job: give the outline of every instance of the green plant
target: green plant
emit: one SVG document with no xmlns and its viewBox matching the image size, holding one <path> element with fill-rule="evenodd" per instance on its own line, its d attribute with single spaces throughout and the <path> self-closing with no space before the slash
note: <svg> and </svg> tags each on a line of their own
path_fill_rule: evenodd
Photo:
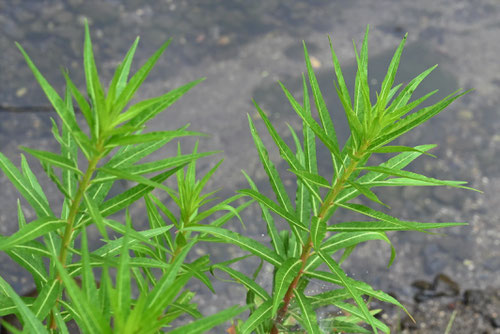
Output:
<svg viewBox="0 0 500 334">
<path fill-rule="evenodd" d="M 336 89 L 348 119 L 351 135 L 341 150 L 304 44 L 308 78 L 320 123 L 312 115 L 308 86 L 304 75 L 303 103 L 299 103 L 282 84 L 283 89 L 293 108 L 303 121 L 302 138 L 290 127 L 296 150 L 289 147 L 257 104 L 256 108 L 282 156 L 296 177 L 296 200 L 292 201 L 251 119 L 249 125 L 259 156 L 278 202 L 262 195 L 250 177 L 244 172 L 251 189 L 240 190 L 239 194 L 215 204 L 214 192 L 204 193 L 204 188 L 221 161 L 199 180 L 196 174 L 196 160 L 216 152 L 198 153 L 198 143 L 191 154 L 182 154 L 179 143 L 177 156 L 151 162 L 139 162 L 169 142 L 180 137 L 202 135 L 183 128 L 168 131 L 144 132 L 146 123 L 169 106 L 200 81 L 195 81 L 161 96 L 128 106 L 135 93 L 167 46 L 167 41 L 129 80 L 129 71 L 138 40 L 134 43 L 115 73 L 106 94 L 100 83 L 94 61 L 89 31 L 85 26 L 84 66 L 89 103 L 65 72 L 67 87 L 63 100 L 42 76 L 23 49 L 19 48 L 61 120 L 60 126 L 53 120 L 53 134 L 61 148 L 60 154 L 24 148 L 26 152 L 38 159 L 49 178 L 54 182 L 64 198 L 60 218 L 56 216 L 26 159 L 22 156 L 21 171 L 0 152 L 0 167 L 35 212 L 37 219 L 27 223 L 18 201 L 19 230 L 11 236 L 0 236 L 0 249 L 32 274 L 38 293 L 37 297 L 20 297 L 4 279 L 0 276 L 0 316 L 15 314 L 26 331 L 35 333 L 68 332 L 67 323 L 73 319 L 84 333 L 157 333 L 172 326 L 173 321 L 184 315 L 194 317 L 193 322 L 173 328 L 169 333 L 202 333 L 250 309 L 250 316 L 236 322 L 227 331 L 231 333 L 275 333 L 288 331 L 296 322 L 309 333 L 344 332 L 369 333 L 361 324 L 366 323 L 375 332 L 389 332 L 388 327 L 373 316 L 379 311 L 368 308 L 372 297 L 405 308 L 394 298 L 346 275 L 340 266 L 358 244 L 370 240 L 382 240 L 390 244 L 386 231 L 418 231 L 464 224 L 460 223 L 421 223 L 401 220 L 364 205 L 350 202 L 360 195 L 379 204 L 384 204 L 370 188 L 384 186 L 447 186 L 465 188 L 464 182 L 439 180 L 402 170 L 411 162 L 435 146 L 429 145 L 410 147 L 387 145 L 392 141 L 437 114 L 464 93 L 457 92 L 431 106 L 409 113 L 435 92 L 410 102 L 414 90 L 434 67 L 419 75 L 400 91 L 401 85 L 392 88 L 405 38 L 397 49 L 375 103 L 371 102 L 367 75 L 368 57 L 367 44 L 368 28 L 360 53 L 355 49 L 358 67 L 352 101 L 345 83 L 335 52 L 331 49 L 336 78 Z M 234 306 L 210 316 L 203 316 L 192 301 L 194 293 L 185 287 L 194 277 L 213 290 L 207 272 L 223 271 L 247 289 L 246 307 Z M 210 263 L 208 255 L 195 258 L 189 251 L 199 242 L 221 242 L 236 245 L 262 260 L 252 278 L 230 266 L 248 256 L 221 263 Z M 272 248 L 222 226 L 254 202 L 258 202 L 270 237 Z M 134 229 L 128 209 L 138 199 L 144 199 L 150 228 L 142 232 Z M 317 139 L 328 148 L 332 166 L 331 176 L 318 175 L 316 149 Z M 263 261 L 274 267 L 273 288 L 270 293 L 255 282 Z M 369 221 L 329 223 L 338 207 L 370 217 Z M 331 304 L 344 311 L 346 315 L 317 320 L 315 309 Z M 96 225 L 104 245 L 91 252 L 88 247 L 87 227 Z M 109 190 L 119 178 L 135 182 L 136 186 L 108 199 Z M 310 296 L 307 287 L 311 279 L 324 281 L 337 288 Z M 378 153 L 397 154 L 378 166 L 368 166 L 369 156 Z M 151 192 L 155 189 L 166 192 L 177 208 L 169 208 Z M 72 102 L 77 103 L 86 123 L 87 133 L 79 126 Z M 125 224 L 107 217 L 125 209 Z M 176 189 L 162 183 L 174 174 L 177 182 Z M 275 223 L 276 216 L 288 223 L 284 229 Z M 2 321 L 12 332 L 19 332 L 10 322 Z M 251 197 L 249 201 L 233 206 L 241 197 Z M 336 261 L 332 256 L 343 250 L 342 256 Z M 330 272 L 318 269 L 324 263 Z M 95 268 L 103 269 L 96 279 Z M 84 161 L 88 164 L 85 170 L 80 169 Z M 396 255 L 393 248 L 390 265 Z"/>
<path fill-rule="evenodd" d="M 186 262 L 186 256 L 199 237 L 182 230 L 186 226 L 210 219 L 213 213 L 230 209 L 230 213 L 212 221 L 217 226 L 222 225 L 248 204 L 235 209 L 228 205 L 242 195 L 237 195 L 202 211 L 213 200 L 212 193 L 202 194 L 204 186 L 219 164 L 200 180 L 196 180 L 196 160 L 216 152 L 182 154 L 180 150 L 176 156 L 141 164 L 142 160 L 174 139 L 202 134 L 186 130 L 188 125 L 176 130 L 143 133 L 147 123 L 202 80 L 194 81 L 158 97 L 126 107 L 169 43 L 165 44 L 129 79 L 130 66 L 138 43 L 137 39 L 117 69 L 105 95 L 99 79 L 93 55 L 89 29 L 85 26 L 84 65 L 89 103 L 65 72 L 67 87 L 63 100 L 40 73 L 23 49 L 17 45 L 62 122 L 60 126 L 53 120 L 52 133 L 62 149 L 59 154 L 25 148 L 22 149 L 39 160 L 49 178 L 56 184 L 64 199 L 60 218 L 56 216 L 26 159 L 22 156 L 21 172 L 0 152 L 0 167 L 35 212 L 38 219 L 27 223 L 18 201 L 19 230 L 10 237 L 0 237 L 0 249 L 32 274 L 38 293 L 37 298 L 20 298 L 4 279 L 0 277 L 0 316 L 15 313 L 30 333 L 45 333 L 56 328 L 67 333 L 66 322 L 73 319 L 82 331 L 88 333 L 154 333 L 186 313 L 198 319 L 202 316 L 192 302 L 193 293 L 184 287 L 193 276 L 212 287 L 205 273 L 209 269 L 208 255 Z M 241 313 L 245 308 L 234 307 L 179 328 L 171 332 L 202 332 Z M 151 229 L 138 231 L 133 229 L 128 207 L 142 197 L 145 201 Z M 105 244 L 93 251 L 88 250 L 87 228 L 95 223 Z M 178 218 L 150 191 L 156 188 L 167 192 L 179 207 Z M 108 199 L 108 192 L 119 178 L 136 182 L 136 186 Z M 78 123 L 73 107 L 74 98 L 89 129 L 87 134 Z M 127 208 L 126 225 L 107 217 Z M 172 175 L 177 175 L 178 191 L 161 184 Z M 97 286 L 93 269 L 98 267 L 103 269 Z M 138 296 L 132 296 L 132 278 L 138 290 Z M 79 151 L 87 167 L 80 170 Z M 108 268 L 115 268 L 116 274 L 112 280 Z M 81 287 L 72 279 L 80 276 Z M 81 239 L 81 248 L 76 248 L 76 239 Z M 175 227 L 179 233 L 171 234 L 170 230 Z M 3 322 L 5 326 L 15 331 L 9 323 Z M 166 223 L 161 210 L 171 222 Z M 153 177 L 145 176 L 161 171 Z M 44 259 L 49 263 L 47 272 Z M 184 175 L 185 165 L 190 166 Z"/>
<path fill-rule="evenodd" d="M 259 202 L 271 241 L 272 249 L 236 233 L 209 226 L 192 226 L 188 230 L 209 233 L 228 243 L 236 244 L 274 267 L 273 288 L 269 294 L 252 279 L 226 266 L 218 265 L 213 267 L 224 271 L 248 289 L 247 302 L 251 307 L 250 317 L 234 328 L 239 333 L 277 333 L 290 331 L 290 326 L 298 322 L 308 333 L 335 332 L 368 333 L 359 323 L 367 323 L 373 332 L 389 332 L 389 328 L 374 316 L 380 310 L 369 310 L 368 303 L 373 298 L 396 305 L 407 312 L 403 305 L 386 293 L 375 290 L 367 284 L 348 277 L 340 265 L 354 250 L 357 245 L 368 240 L 383 240 L 391 245 L 392 251 L 389 267 L 394 260 L 395 251 L 385 232 L 392 231 L 425 231 L 431 229 L 461 225 L 463 223 L 425 223 L 404 221 L 367 206 L 350 202 L 360 195 L 380 205 L 385 205 L 371 189 L 375 187 L 390 186 L 445 186 L 472 189 L 464 186 L 465 182 L 440 180 L 403 170 L 411 162 L 434 147 L 430 145 L 411 147 L 389 145 L 392 141 L 436 115 L 466 92 L 455 92 L 437 103 L 411 112 L 437 91 L 411 101 L 413 92 L 435 66 L 418 75 L 401 90 L 401 85 L 393 86 L 406 38 L 401 42 L 393 57 L 374 104 L 370 99 L 368 79 L 368 27 L 360 54 L 354 46 L 358 68 L 355 80 L 354 95 L 352 100 L 344 80 L 339 62 L 330 41 L 332 59 L 336 76 L 335 88 L 346 115 L 351 135 L 343 147 L 339 146 L 333 124 L 311 65 L 305 43 L 304 48 L 308 79 L 320 123 L 313 118 L 306 79 L 303 75 L 303 100 L 300 104 L 284 85 L 280 84 L 292 107 L 302 121 L 302 141 L 293 128 L 289 126 L 295 145 L 294 151 L 278 133 L 264 111 L 255 103 L 256 108 L 283 159 L 296 177 L 295 203 L 293 203 L 250 117 L 248 118 L 252 135 L 262 164 L 277 201 L 261 194 L 252 179 L 245 174 L 251 188 L 238 191 Z M 332 163 L 332 175 L 324 176 L 318 173 L 316 146 L 317 139 L 329 150 Z M 368 221 L 353 221 L 329 223 L 337 208 L 347 209 L 368 217 Z M 314 310 L 327 305 L 334 305 L 348 315 L 318 320 Z M 314 295 L 307 295 L 307 287 L 311 279 L 323 281 L 337 288 Z M 379 153 L 397 154 L 378 166 L 368 166 L 370 156 Z M 280 231 L 273 215 L 285 221 L 288 226 Z M 333 256 L 340 251 L 344 251 L 337 261 Z M 325 264 L 329 272 L 317 269 Z M 362 296 L 369 296 L 368 302 Z"/>
</svg>

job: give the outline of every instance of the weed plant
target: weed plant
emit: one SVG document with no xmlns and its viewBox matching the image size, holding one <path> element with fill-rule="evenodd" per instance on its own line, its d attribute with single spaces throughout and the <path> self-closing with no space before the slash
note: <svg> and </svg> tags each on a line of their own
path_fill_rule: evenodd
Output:
<svg viewBox="0 0 500 334">
<path fill-rule="evenodd" d="M 360 52 L 354 47 L 358 67 L 353 93 L 349 93 L 333 46 L 331 52 L 336 79 L 335 88 L 348 120 L 351 135 L 343 147 L 339 146 L 334 126 L 304 45 L 307 74 L 303 76 L 303 100 L 299 101 L 281 84 L 292 108 L 302 120 L 301 134 L 289 127 L 296 147 L 289 146 L 256 102 L 255 107 L 291 173 L 296 177 L 295 199 L 286 191 L 280 175 L 271 160 L 252 119 L 248 117 L 250 131 L 276 199 L 264 196 L 249 175 L 244 173 L 250 187 L 218 203 L 204 188 L 221 162 L 200 178 L 196 174 L 196 161 L 216 152 L 198 152 L 198 144 L 189 154 L 183 154 L 178 143 L 177 155 L 150 162 L 142 160 L 179 137 L 202 135 L 188 130 L 188 125 L 178 129 L 147 133 L 146 124 L 201 81 L 194 81 L 160 96 L 130 105 L 135 94 L 169 43 L 165 43 L 133 76 L 129 74 L 138 39 L 134 43 L 117 69 L 106 91 L 100 82 L 93 54 L 89 28 L 85 25 L 84 65 L 87 93 L 80 92 L 65 71 L 66 89 L 62 98 L 45 79 L 22 48 L 18 46 L 61 121 L 53 121 L 52 132 L 61 149 L 58 153 L 22 148 L 27 153 L 40 161 L 42 168 L 65 199 L 59 211 L 53 209 L 23 154 L 20 169 L 0 152 L 0 168 L 26 201 L 17 203 L 19 230 L 12 235 L 0 237 L 0 249 L 31 274 L 37 290 L 36 297 L 20 297 L 0 275 L 0 316 L 16 317 L 22 327 L 16 328 L 12 320 L 1 323 L 12 332 L 45 333 L 68 333 L 68 322 L 75 321 L 81 333 L 203 333 L 232 319 L 228 333 L 286 333 L 297 327 L 308 333 L 389 333 L 389 327 L 374 316 L 380 311 L 369 306 L 370 300 L 375 299 L 396 305 L 407 312 L 404 306 L 391 296 L 347 275 L 340 265 L 362 242 L 381 239 L 391 245 L 391 265 L 396 253 L 386 233 L 390 231 L 419 231 L 461 225 L 463 223 L 425 223 L 401 220 L 353 199 L 362 196 L 378 205 L 385 205 L 372 189 L 378 187 L 423 186 L 443 186 L 466 188 L 465 182 L 440 180 L 404 170 L 415 159 L 431 150 L 435 145 L 405 146 L 389 145 L 397 138 L 435 116 L 466 92 L 455 92 L 435 104 L 413 111 L 437 91 L 412 99 L 413 92 L 435 67 L 429 68 L 405 85 L 393 85 L 406 37 L 397 48 L 374 102 L 370 98 L 368 79 L 368 28 Z M 212 315 L 204 315 L 192 301 L 194 293 L 185 286 L 195 278 L 213 291 L 210 275 L 222 271 L 247 290 L 246 301 Z M 259 204 L 271 242 L 270 247 L 223 226 L 255 201 Z M 190 250 L 201 242 L 229 243 L 251 254 L 219 263 L 211 263 L 208 255 L 197 256 Z M 139 199 L 145 202 L 149 225 L 147 230 L 135 229 L 128 208 Z M 233 264 L 249 256 L 256 256 L 261 261 L 252 278 L 233 268 Z M 330 222 L 339 207 L 366 216 L 366 221 Z M 268 291 L 257 283 L 263 263 L 273 266 L 272 290 Z M 97 250 L 89 251 L 87 231 L 92 224 L 96 227 L 103 244 Z M 333 306 L 343 311 L 343 315 L 318 319 L 316 311 L 324 306 Z M 117 180 L 127 180 L 138 184 L 114 196 L 108 193 Z M 332 289 L 312 295 L 307 288 L 311 280 L 324 281 Z M 328 176 L 318 174 L 318 160 L 331 160 L 332 171 Z M 391 155 L 388 160 L 378 165 L 368 165 L 369 159 L 373 154 Z M 169 208 L 153 193 L 154 189 L 165 192 L 173 201 Z M 37 218 L 27 223 L 24 213 L 28 205 Z M 74 111 L 75 102 L 83 116 L 84 126 L 80 125 Z M 324 145 L 329 153 L 325 156 L 317 156 L 317 145 Z M 124 221 L 112 220 L 111 215 L 124 211 Z M 169 178 L 176 178 L 177 187 L 163 184 Z M 185 325 L 171 326 L 180 317 Z M 319 123 L 313 115 L 314 108 L 319 116 Z"/>
</svg>

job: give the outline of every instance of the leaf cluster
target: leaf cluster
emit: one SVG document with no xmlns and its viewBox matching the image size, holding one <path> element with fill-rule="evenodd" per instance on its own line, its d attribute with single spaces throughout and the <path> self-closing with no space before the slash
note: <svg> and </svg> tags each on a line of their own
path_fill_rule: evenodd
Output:
<svg viewBox="0 0 500 334">
<path fill-rule="evenodd" d="M 358 67 L 352 98 L 344 79 L 340 64 L 330 41 L 336 91 L 346 114 L 351 135 L 343 146 L 339 145 L 333 121 L 326 105 L 304 43 L 307 73 L 303 77 L 303 99 L 299 102 L 281 82 L 283 91 L 302 123 L 301 131 L 288 127 L 295 146 L 289 146 L 257 103 L 255 107 L 288 169 L 296 178 L 295 193 L 289 193 L 252 119 L 248 117 L 249 127 L 259 157 L 273 191 L 273 198 L 265 196 L 247 173 L 243 173 L 250 187 L 220 202 L 214 195 L 217 191 L 204 191 L 222 160 L 201 177 L 197 175 L 196 161 L 217 152 L 198 152 L 198 142 L 191 153 L 183 154 L 179 141 L 182 137 L 203 135 L 186 129 L 189 125 L 173 130 L 147 132 L 147 124 L 202 80 L 194 81 L 160 96 L 131 104 L 135 94 L 169 44 L 165 42 L 134 75 L 129 73 L 139 39 L 135 41 L 118 67 L 106 91 L 102 86 L 94 59 L 89 29 L 85 24 L 84 64 L 87 92 L 82 94 L 65 71 L 66 89 L 63 97 L 48 83 L 22 48 L 18 46 L 33 73 L 58 115 L 60 122 L 53 121 L 52 132 L 61 149 L 58 153 L 25 148 L 21 148 L 39 161 L 64 198 L 61 210 L 54 210 L 24 155 L 19 168 L 0 152 L 0 168 L 25 200 L 18 203 L 18 231 L 9 236 L 0 236 L 0 249 L 32 275 L 37 291 L 36 297 L 19 296 L 0 275 L 0 316 L 17 317 L 21 324 L 19 328 L 4 319 L 1 323 L 12 332 L 49 333 L 69 333 L 68 324 L 74 321 L 83 333 L 203 333 L 249 310 L 249 315 L 233 323 L 228 333 L 283 333 L 298 325 L 308 333 L 350 333 L 389 332 L 389 327 L 374 316 L 380 311 L 369 306 L 372 299 L 394 304 L 407 312 L 404 306 L 391 296 L 347 275 L 341 265 L 359 244 L 372 240 L 382 240 L 391 246 L 390 264 L 394 261 L 395 251 L 386 233 L 390 231 L 426 232 L 431 229 L 460 225 L 464 223 L 426 223 L 403 220 L 353 200 L 361 195 L 376 205 L 385 205 L 373 190 L 377 187 L 412 186 L 444 186 L 470 189 L 461 181 L 440 180 L 404 170 L 415 159 L 431 150 L 435 145 L 406 146 L 390 145 L 394 140 L 438 114 L 466 92 L 455 92 L 437 103 L 418 109 L 435 91 L 416 99 L 412 93 L 435 67 L 424 71 L 405 86 L 394 84 L 406 36 L 396 50 L 376 98 L 372 102 L 368 80 L 368 27 L 360 51 L 354 47 Z M 214 291 L 209 274 L 220 270 L 247 290 L 245 306 L 234 306 L 209 316 L 203 315 L 193 301 L 194 293 L 187 287 L 194 278 Z M 199 242 L 217 242 L 235 245 L 261 260 L 252 277 L 232 267 L 247 256 L 213 264 L 208 255 L 197 256 L 191 251 Z M 223 226 L 236 216 L 254 202 L 258 202 L 270 241 L 270 246 Z M 137 230 L 128 209 L 139 200 L 144 200 L 149 226 L 147 230 Z M 160 160 L 144 162 L 145 158 L 175 139 L 178 154 Z M 338 207 L 367 217 L 365 221 L 331 222 Z M 274 267 L 271 292 L 258 284 L 263 262 Z M 95 251 L 89 248 L 88 227 L 97 226 L 102 243 Z M 324 306 L 333 306 L 344 312 L 343 316 L 319 318 L 316 312 Z M 109 195 L 113 184 L 119 180 L 127 180 L 137 184 L 116 195 Z M 314 294 L 307 289 L 311 280 L 320 280 L 331 286 L 330 290 Z M 331 162 L 331 176 L 320 175 L 317 168 L 324 158 Z M 372 154 L 392 154 L 390 158 L 378 165 L 368 165 Z M 34 211 L 36 218 L 28 223 L 24 214 L 27 205 Z M 327 157 L 317 155 L 317 145 L 324 145 L 329 152 Z M 115 213 L 122 213 L 123 222 L 110 217 Z M 176 187 L 164 184 L 172 176 Z M 158 193 L 171 199 L 168 206 Z M 178 319 L 193 318 L 187 325 Z M 82 115 L 75 114 L 75 102 Z"/>
</svg>

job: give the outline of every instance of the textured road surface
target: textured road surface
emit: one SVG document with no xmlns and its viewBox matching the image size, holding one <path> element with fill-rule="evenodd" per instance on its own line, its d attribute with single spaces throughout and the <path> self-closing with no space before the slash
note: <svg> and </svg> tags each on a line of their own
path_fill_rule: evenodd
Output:
<svg viewBox="0 0 500 334">
<path fill-rule="evenodd" d="M 423 127 L 408 134 L 400 142 L 406 145 L 436 143 L 440 146 L 433 152 L 439 159 L 423 158 L 412 167 L 433 177 L 465 180 L 485 193 L 429 188 L 402 189 L 380 192 L 396 217 L 425 221 L 467 221 L 470 226 L 450 229 L 445 237 L 406 233 L 391 235 L 398 254 L 395 265 L 387 270 L 388 248 L 376 242 L 360 246 L 347 264 L 348 274 L 369 282 L 377 288 L 396 293 L 402 300 L 410 302 L 414 291 L 410 284 L 416 279 L 430 280 L 438 273 L 445 273 L 458 283 L 462 289 L 500 287 L 500 196 L 500 170 L 498 162 L 500 82 L 500 2 L 496 0 L 466 0 L 290 1 L 196 1 L 159 1 L 147 6 L 144 1 L 82 1 L 12 1 L 0 0 L 0 110 L 0 150 L 19 165 L 19 145 L 42 149 L 56 149 L 51 137 L 48 105 L 13 42 L 20 42 L 49 80 L 60 92 L 64 87 L 60 67 L 68 68 L 80 86 L 84 86 L 81 56 L 83 41 L 83 17 L 89 18 L 100 74 L 108 81 L 117 63 L 138 34 L 142 37 L 135 61 L 142 63 L 167 38 L 174 37 L 173 42 L 139 93 L 141 97 L 155 96 L 196 78 L 207 77 L 205 81 L 152 124 L 153 130 L 172 129 L 191 122 L 191 129 L 213 134 L 199 144 L 202 150 L 223 149 L 224 164 L 214 178 L 212 188 L 225 187 L 220 196 L 232 195 L 236 189 L 246 186 L 240 170 L 245 169 L 269 193 L 248 129 L 246 113 L 257 118 L 250 99 L 255 98 L 269 114 L 281 133 L 287 133 L 286 123 L 298 128 L 299 121 L 282 96 L 275 81 L 280 80 L 298 94 L 300 76 L 304 69 L 301 41 L 306 41 L 330 109 L 337 120 L 337 131 L 346 139 L 345 121 L 339 109 L 331 82 L 333 78 L 327 35 L 331 35 L 346 76 L 354 76 L 352 38 L 360 44 L 366 25 L 370 24 L 370 56 L 369 75 L 374 86 L 378 86 L 393 51 L 405 33 L 410 33 L 397 80 L 404 83 L 429 66 L 439 63 L 439 69 L 428 78 L 420 94 L 436 89 L 444 96 L 459 88 L 476 89 Z M 0 234 L 7 235 L 15 231 L 17 193 L 4 176 L 0 174 Z M 243 290 L 220 282 L 217 295 L 201 295 L 200 303 L 207 314 L 242 300 Z M 17 269 L 4 255 L 0 255 L 0 271 L 20 292 L 32 289 L 31 280 L 22 269 Z M 248 234 L 265 241 L 265 226 L 259 219 L 259 210 L 254 207 L 244 215 Z M 226 248 L 211 247 L 198 250 L 210 252 L 215 260 L 227 259 Z M 49 198 L 55 208 L 60 200 L 54 188 L 41 178 L 51 191 Z M 134 210 L 134 220 L 138 226 L 145 223 L 139 204 Z M 199 164 L 205 171 L 218 160 L 207 159 Z M 271 157 L 278 163 L 278 152 L 269 144 Z M 174 152 L 173 146 L 158 154 L 165 156 Z M 41 176 L 41 169 L 36 165 L 37 174 Z"/>
</svg>

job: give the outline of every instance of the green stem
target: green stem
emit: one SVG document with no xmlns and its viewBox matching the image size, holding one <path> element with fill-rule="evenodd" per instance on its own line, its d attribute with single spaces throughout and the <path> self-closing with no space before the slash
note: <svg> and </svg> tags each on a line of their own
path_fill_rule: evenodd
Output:
<svg viewBox="0 0 500 334">
<path fill-rule="evenodd" d="M 299 282 L 308 259 L 311 254 L 310 253 L 313 245 L 310 235 L 306 243 L 303 247 L 301 257 L 302 264 L 299 272 L 290 285 L 284 297 L 283 302 L 283 306 L 279 310 L 271 332 L 271 334 L 278 334 L 277 324 L 281 324 L 285 318 L 289 305 L 293 297 L 293 290 L 295 289 Z"/>
<path fill-rule="evenodd" d="M 80 181 L 75 197 L 72 201 L 72 205 L 71 205 L 67 220 L 67 224 L 65 230 L 62 241 L 59 256 L 59 260 L 61 264 L 65 265 L 67 256 L 67 250 L 70 243 L 74 225 L 75 219 L 83 197 L 86 190 L 90 184 L 92 176 L 96 169 L 98 163 L 101 158 L 101 155 L 96 155 L 89 161 L 87 169 L 83 177 Z"/>
<path fill-rule="evenodd" d="M 97 164 L 103 158 L 103 148 L 102 141 L 98 141 L 96 146 L 97 152 L 88 162 L 88 166 L 84 175 L 80 181 L 74 198 L 72 201 L 69 213 L 67 218 L 67 222 L 61 244 L 59 255 L 59 260 L 62 265 L 65 266 L 68 253 L 68 249 L 74 229 L 74 223 L 82 200 L 86 190 L 90 184 L 92 176 L 97 168 Z M 55 322 L 55 318 L 53 313 L 51 310 L 50 319 L 48 325 L 49 329 L 55 330 L 57 326 Z M 60 282 L 60 276 L 58 273 L 57 278 Z"/>
<path fill-rule="evenodd" d="M 360 160 L 365 156 L 366 151 L 370 144 L 369 141 L 365 141 L 359 150 L 353 156 L 357 159 L 352 159 L 348 166 L 337 180 L 331 190 L 327 195 L 320 208 L 318 215 L 319 220 L 323 220 L 327 214 L 329 209 L 333 206 L 337 197 L 343 188 L 345 183 L 356 169 Z M 283 299 L 283 306 L 279 309 L 270 334 L 278 334 L 278 325 L 284 321 L 289 306 L 293 298 L 293 292 L 299 283 L 308 259 L 312 255 L 311 250 L 313 250 L 313 246 L 310 234 L 307 241 L 302 249 L 301 260 L 302 264 L 299 272 L 290 285 Z"/>
</svg>

